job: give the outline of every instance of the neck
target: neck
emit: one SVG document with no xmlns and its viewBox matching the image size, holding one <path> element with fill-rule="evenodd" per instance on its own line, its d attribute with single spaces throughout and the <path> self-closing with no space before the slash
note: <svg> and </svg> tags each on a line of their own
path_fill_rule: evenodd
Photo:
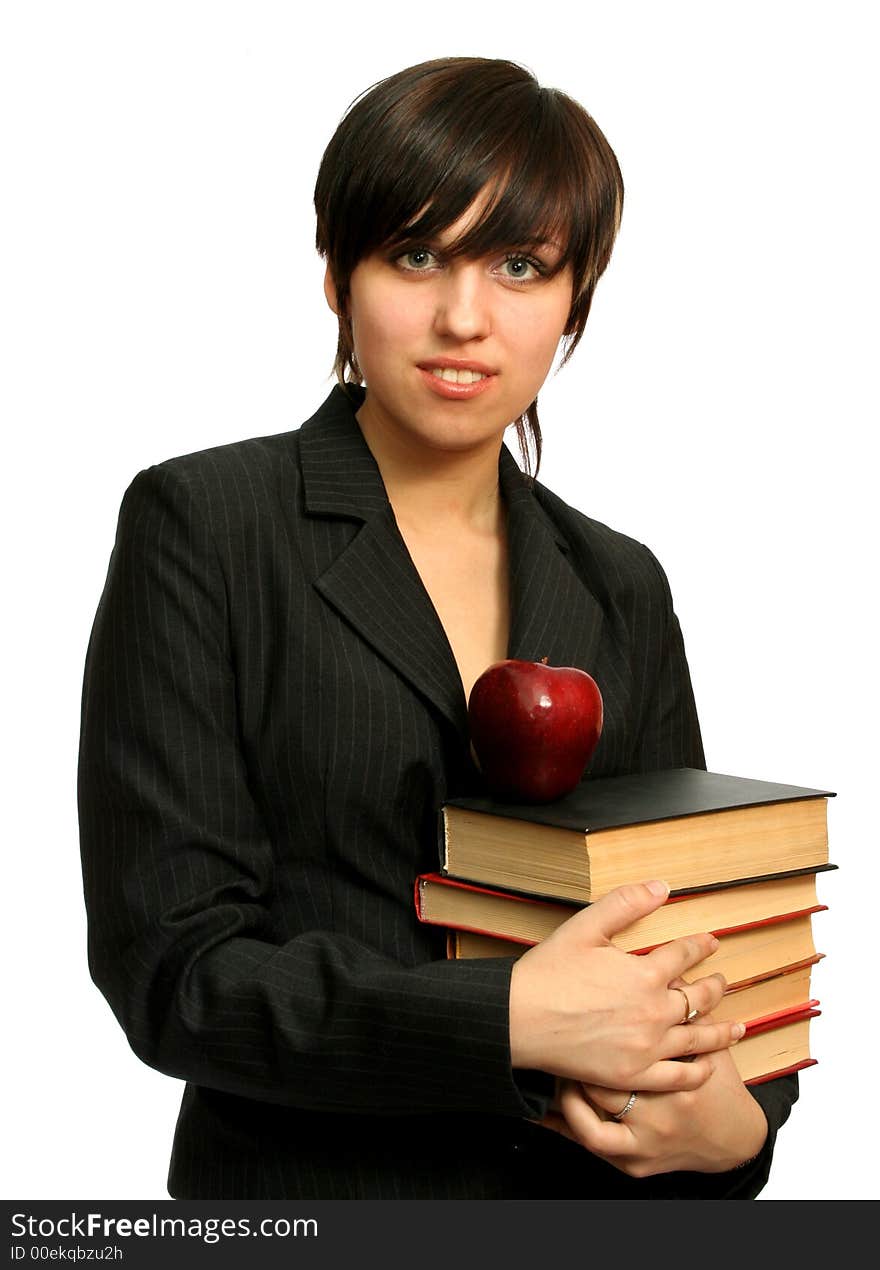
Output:
<svg viewBox="0 0 880 1270">
<path fill-rule="evenodd" d="M 363 435 L 377 463 L 398 524 L 420 533 L 457 527 L 478 533 L 497 534 L 504 521 L 504 508 L 499 484 L 498 467 L 502 439 L 499 435 L 465 450 L 449 450 L 426 445 L 418 439 L 386 427 L 366 402 L 355 415 Z"/>
</svg>

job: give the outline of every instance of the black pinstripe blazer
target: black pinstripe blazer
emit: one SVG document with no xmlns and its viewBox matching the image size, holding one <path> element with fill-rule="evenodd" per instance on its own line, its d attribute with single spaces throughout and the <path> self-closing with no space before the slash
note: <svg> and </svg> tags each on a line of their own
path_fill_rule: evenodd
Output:
<svg viewBox="0 0 880 1270">
<path fill-rule="evenodd" d="M 511 1071 L 508 1032 L 509 959 L 447 962 L 442 932 L 415 921 L 413 878 L 437 867 L 436 816 L 445 796 L 480 789 L 468 750 L 466 702 L 451 648 L 402 540 L 381 477 L 354 416 L 364 390 L 335 388 L 315 415 L 298 430 L 178 457 L 139 473 L 124 496 L 115 543 L 86 658 L 79 768 L 79 811 L 91 971 L 141 1060 L 186 1083 L 173 1149 L 168 1190 L 177 1198 L 490 1198 L 756 1194 L 766 1177 L 775 1132 L 797 1094 L 794 1077 L 757 1088 L 771 1124 L 769 1144 L 753 1167 L 724 1175 L 685 1174 L 635 1183 L 560 1137 L 527 1122 L 545 1106 L 546 1077 Z M 704 763 L 687 667 L 665 575 L 647 548 L 574 511 L 537 482 L 531 489 L 504 447 L 498 473 L 508 510 L 511 588 L 510 656 L 581 666 L 595 675 L 605 698 L 605 727 L 590 770 L 596 775 Z"/>
</svg>

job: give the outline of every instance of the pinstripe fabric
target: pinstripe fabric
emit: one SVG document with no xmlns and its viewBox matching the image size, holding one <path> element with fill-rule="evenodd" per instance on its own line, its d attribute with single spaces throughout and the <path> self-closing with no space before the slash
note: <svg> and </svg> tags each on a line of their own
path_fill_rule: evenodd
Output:
<svg viewBox="0 0 880 1270">
<path fill-rule="evenodd" d="M 412 890 L 415 874 L 437 867 L 436 812 L 446 796 L 480 789 L 468 752 L 466 704 L 451 649 L 395 524 L 380 475 L 353 416 L 360 397 L 337 388 L 302 429 L 172 459 L 139 473 L 128 489 L 86 659 L 79 768 L 79 810 L 91 971 L 141 1060 L 187 1083 L 175 1138 L 168 1190 L 180 1198 L 498 1198 L 574 1188 L 581 1195 L 622 1193 L 630 1183 L 563 1140 L 524 1122 L 543 1108 L 542 1077 L 510 1072 L 508 1037 L 509 959 L 448 963 L 442 933 L 415 921 Z M 664 574 L 648 549 L 573 511 L 538 484 L 530 491 L 506 448 L 498 470 L 508 508 L 511 580 L 510 655 L 588 668 L 604 691 L 605 729 L 591 768 L 597 775 L 704 762 L 681 639 Z M 793 1098 L 790 1082 L 779 1095 L 778 1124 Z M 688 1194 L 707 1182 L 695 1174 Z"/>
</svg>

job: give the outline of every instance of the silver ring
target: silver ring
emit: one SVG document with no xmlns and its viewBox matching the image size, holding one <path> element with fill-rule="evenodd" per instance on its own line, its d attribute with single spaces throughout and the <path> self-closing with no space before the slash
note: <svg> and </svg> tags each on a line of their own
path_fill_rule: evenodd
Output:
<svg viewBox="0 0 880 1270">
<path fill-rule="evenodd" d="M 612 1113 L 612 1118 L 616 1121 L 620 1121 L 630 1112 L 636 1101 L 637 1097 L 637 1093 L 635 1091 L 631 1093 L 627 1102 L 620 1112 L 616 1113 Z"/>
<path fill-rule="evenodd" d="M 685 1009 L 681 1024 L 686 1024 L 691 1022 L 699 1016 L 699 1010 L 691 1008 L 688 996 L 682 988 L 676 987 L 671 990 L 679 992 L 684 997 L 685 1005 Z"/>
</svg>

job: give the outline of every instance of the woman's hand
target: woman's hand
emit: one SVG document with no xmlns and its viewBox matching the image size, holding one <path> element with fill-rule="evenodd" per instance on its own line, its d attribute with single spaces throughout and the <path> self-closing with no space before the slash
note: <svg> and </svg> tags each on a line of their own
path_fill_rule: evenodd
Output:
<svg viewBox="0 0 880 1270">
<path fill-rule="evenodd" d="M 612 1117 L 627 1104 L 629 1093 L 570 1081 L 560 1081 L 558 1096 L 560 1112 L 551 1112 L 539 1123 L 564 1134 L 631 1177 L 640 1178 L 674 1171 L 723 1172 L 757 1155 L 766 1141 L 768 1126 L 763 1111 L 742 1082 L 728 1050 L 721 1050 L 706 1057 L 711 1073 L 705 1082 L 691 1091 L 658 1093 L 640 1092 L 626 1117 L 618 1122 Z"/>
<path fill-rule="evenodd" d="M 611 945 L 610 937 L 660 906 L 669 893 L 662 882 L 621 886 L 565 922 L 554 933 L 524 954 L 513 966 L 510 991 L 510 1034 L 512 1066 L 537 1069 L 599 1086 L 630 1090 L 693 1090 L 712 1073 L 708 1059 L 697 1057 L 688 1064 L 671 1060 L 726 1048 L 741 1034 L 739 1024 L 699 1022 L 683 1026 L 683 993 L 667 986 L 714 951 L 719 942 L 712 935 L 700 934 L 671 941 L 642 956 L 625 953 Z M 714 1008 L 727 985 L 717 973 L 687 984 L 688 1003 L 702 1015 Z"/>
</svg>

